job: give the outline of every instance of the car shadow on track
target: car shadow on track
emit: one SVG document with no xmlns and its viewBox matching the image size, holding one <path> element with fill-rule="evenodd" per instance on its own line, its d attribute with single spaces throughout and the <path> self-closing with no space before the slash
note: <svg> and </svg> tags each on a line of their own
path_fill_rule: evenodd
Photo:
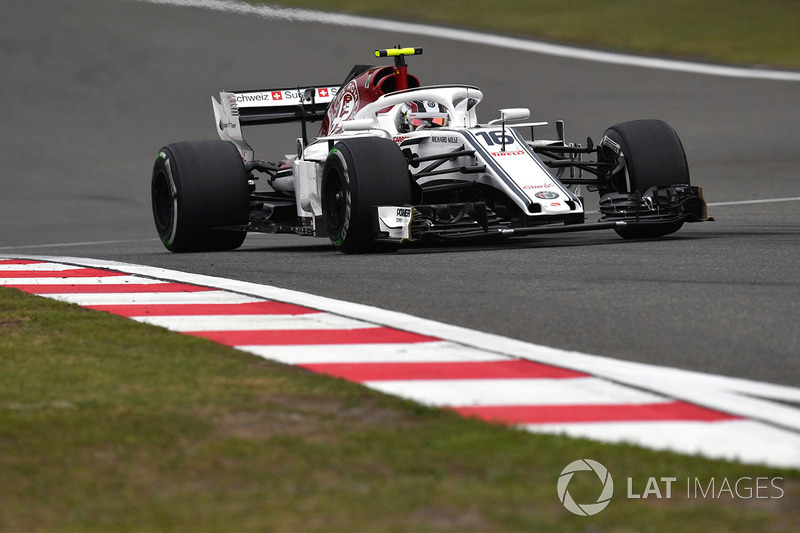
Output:
<svg viewBox="0 0 800 533">
<path fill-rule="evenodd" d="M 691 241 L 708 238 L 708 235 L 694 233 L 687 235 L 679 234 L 650 239 L 625 240 L 615 235 L 609 236 L 587 235 L 564 237 L 549 236 L 545 237 L 508 239 L 502 241 L 418 242 L 406 244 L 396 251 L 382 252 L 376 252 L 369 255 L 386 255 L 393 254 L 404 255 L 473 252 L 496 250 L 531 249 L 548 248 L 570 248 L 596 246 L 631 245 L 657 241 L 664 242 Z M 327 252 L 338 254 L 332 244 L 289 245 L 269 246 L 249 246 L 245 242 L 245 247 L 238 249 L 237 253 L 267 252 L 272 253 L 317 253 Z"/>
</svg>

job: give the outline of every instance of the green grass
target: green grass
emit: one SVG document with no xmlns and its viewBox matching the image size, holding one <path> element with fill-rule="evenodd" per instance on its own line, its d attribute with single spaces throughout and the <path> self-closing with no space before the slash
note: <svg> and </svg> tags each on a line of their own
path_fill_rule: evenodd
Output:
<svg viewBox="0 0 800 533">
<path fill-rule="evenodd" d="M 0 531 L 582 531 L 593 528 L 604 531 L 800 531 L 800 472 L 749 466 L 525 432 L 461 418 L 448 411 L 432 409 L 372 392 L 366 388 L 240 353 L 202 339 L 184 336 L 110 315 L 0 287 Z M 674 476 L 681 480 L 782 476 L 783 498 L 755 500 L 687 499 L 683 487 L 669 500 L 626 500 L 626 476 L 634 478 L 641 493 L 648 477 Z M 556 480 L 561 470 L 572 460 L 587 457 L 602 462 L 616 478 L 615 498 L 609 507 L 593 518 L 569 515 L 556 498 Z M 600 493 L 595 478 L 576 476 L 569 490 L 578 501 L 592 501 Z"/>
<path fill-rule="evenodd" d="M 456 2 L 441 2 L 426 0 L 408 0 L 401 2 L 376 2 L 369 0 L 281 0 L 270 2 L 250 0 L 254 3 L 271 3 L 367 15 L 390 19 L 433 23 L 619 51 L 659 55 L 723 63 L 800 69 L 800 3 L 796 0 L 662 0 L 654 3 L 632 0 L 580 1 L 572 0 L 463 0 Z"/>
</svg>

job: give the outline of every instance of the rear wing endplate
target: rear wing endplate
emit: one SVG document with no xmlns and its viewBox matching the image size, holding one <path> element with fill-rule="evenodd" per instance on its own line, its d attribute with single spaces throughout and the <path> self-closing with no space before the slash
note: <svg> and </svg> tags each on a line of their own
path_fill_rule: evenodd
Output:
<svg viewBox="0 0 800 533">
<path fill-rule="evenodd" d="M 245 161 L 253 160 L 253 150 L 242 138 L 241 126 L 294 122 L 299 121 L 303 126 L 303 139 L 307 138 L 305 127 L 306 122 L 315 122 L 323 119 L 329 105 L 339 90 L 339 86 L 328 85 L 316 87 L 304 87 L 235 92 L 221 91 L 219 103 L 213 96 L 212 101 L 218 133 L 221 138 L 232 142 L 238 147 Z"/>
</svg>

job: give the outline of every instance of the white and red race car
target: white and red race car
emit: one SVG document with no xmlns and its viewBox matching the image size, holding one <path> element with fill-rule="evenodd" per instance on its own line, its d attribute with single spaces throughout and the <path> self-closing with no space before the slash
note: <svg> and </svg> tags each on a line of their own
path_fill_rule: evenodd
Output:
<svg viewBox="0 0 800 533">
<path fill-rule="evenodd" d="M 500 109 L 498 118 L 481 124 L 475 111 L 484 94 L 476 87 L 465 85 L 421 86 L 419 80 L 407 72 L 405 57 L 422 53 L 420 48 L 398 48 L 375 51 L 377 57 L 394 57 L 394 66 L 355 66 L 341 85 L 220 93 L 220 102 L 212 98 L 219 141 L 177 142 L 161 148 L 152 173 L 152 203 L 156 228 L 166 248 L 175 252 L 228 250 L 240 247 L 248 231 L 327 237 L 345 254 L 397 249 L 404 243 L 425 240 L 488 240 L 542 233 L 613 229 L 624 238 L 652 238 L 676 232 L 684 223 L 709 220 L 701 189 L 691 185 L 683 146 L 672 127 L 657 119 L 621 123 L 608 128 L 597 145 L 587 138 L 587 147 L 565 142 L 563 122 L 556 122 L 557 140 L 543 140 L 534 136 L 535 129 L 548 123 L 526 121 L 530 113 L 524 108 Z M 243 126 L 299 121 L 302 133 L 294 155 L 275 162 L 257 160 L 242 134 Z M 600 217 L 596 222 L 587 221 L 579 187 L 600 194 Z M 322 121 L 317 137 L 308 142 L 307 123 Z M 256 190 L 257 171 L 270 187 Z"/>
</svg>

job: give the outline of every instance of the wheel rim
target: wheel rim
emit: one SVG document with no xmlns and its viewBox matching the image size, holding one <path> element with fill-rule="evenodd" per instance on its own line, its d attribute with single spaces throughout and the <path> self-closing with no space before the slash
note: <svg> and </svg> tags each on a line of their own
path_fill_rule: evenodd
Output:
<svg viewBox="0 0 800 533">
<path fill-rule="evenodd" d="M 153 208 L 156 225 L 160 233 L 167 233 L 170 227 L 174 217 L 174 204 L 168 177 L 164 171 L 157 173 L 153 183 Z"/>
<path fill-rule="evenodd" d="M 344 196 L 344 191 L 341 174 L 335 171 L 330 173 L 326 182 L 325 199 L 325 204 L 326 208 L 325 213 L 329 228 L 337 228 L 341 225 L 345 215 L 346 202 Z"/>
</svg>

